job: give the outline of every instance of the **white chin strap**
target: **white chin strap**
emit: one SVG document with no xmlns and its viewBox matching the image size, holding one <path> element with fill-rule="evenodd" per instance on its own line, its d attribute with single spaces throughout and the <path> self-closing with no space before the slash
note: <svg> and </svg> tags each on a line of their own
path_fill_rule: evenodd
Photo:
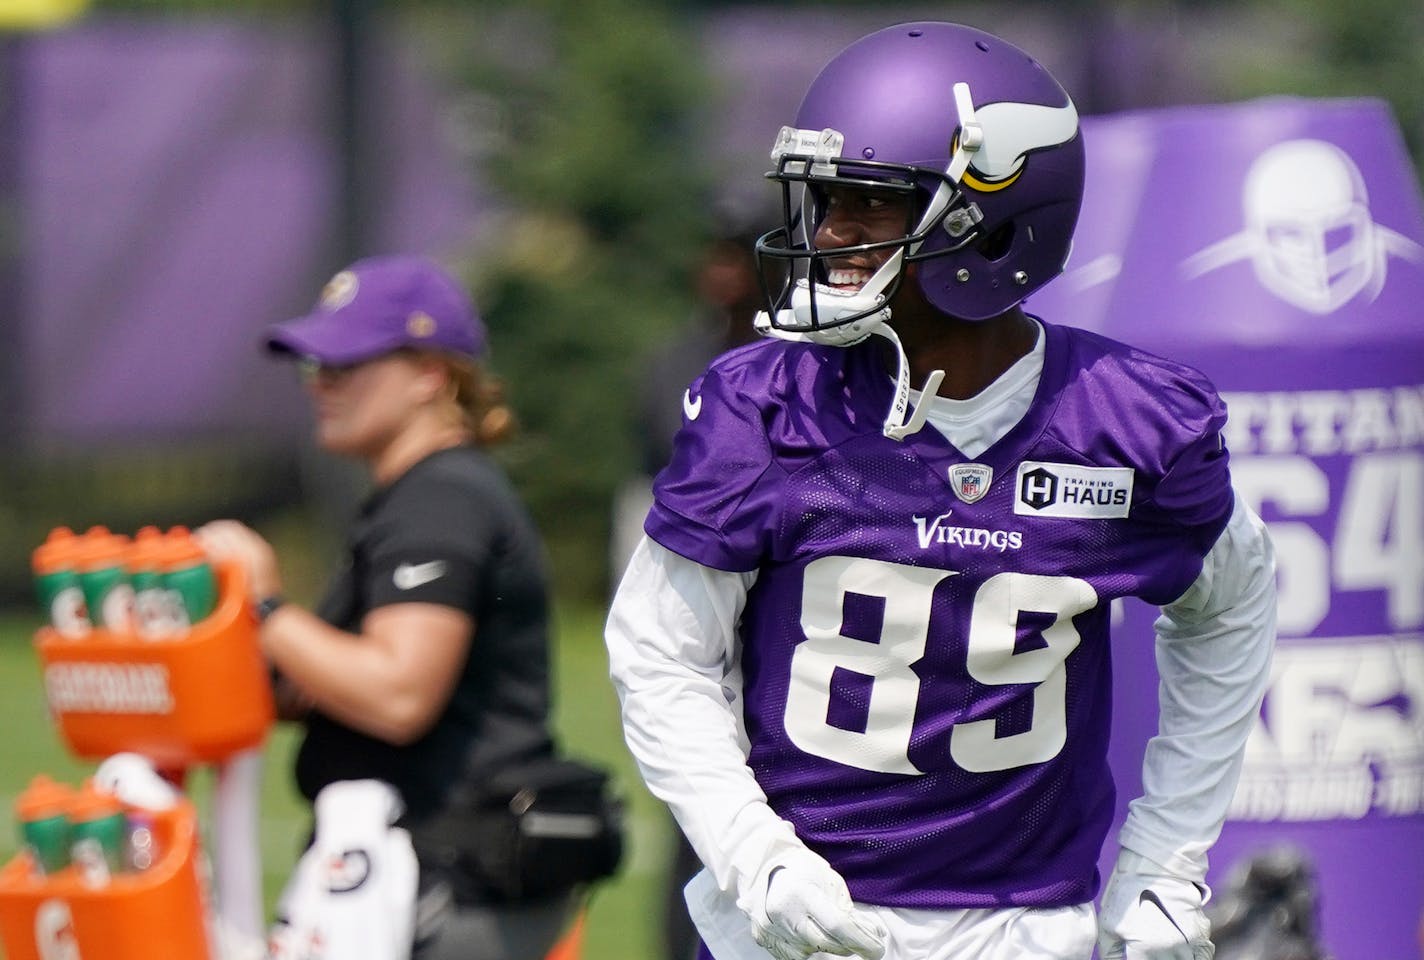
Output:
<svg viewBox="0 0 1424 960">
<path fill-rule="evenodd" d="M 910 387 L 908 359 L 896 332 L 887 323 L 883 323 L 871 333 L 879 334 L 892 342 L 897 355 L 896 391 L 894 400 L 882 427 L 883 435 L 899 442 L 919 431 L 925 423 L 930 406 L 945 375 L 943 370 L 934 370 L 929 373 L 921 389 L 921 400 L 907 420 Z"/>
<path fill-rule="evenodd" d="M 921 389 L 922 397 L 920 404 L 909 415 L 909 363 L 900 339 L 888 322 L 890 312 L 887 306 L 870 316 L 837 326 L 813 330 L 799 330 L 786 328 L 796 323 L 795 310 L 778 311 L 782 326 L 774 326 L 767 311 L 758 312 L 754 320 L 754 328 L 761 335 L 793 342 L 805 342 L 838 347 L 848 347 L 862 342 L 873 335 L 880 335 L 890 341 L 896 351 L 897 363 L 895 396 L 882 427 L 882 435 L 899 442 L 923 428 L 932 401 L 944 376 L 944 370 L 934 370 L 927 377 Z"/>
</svg>

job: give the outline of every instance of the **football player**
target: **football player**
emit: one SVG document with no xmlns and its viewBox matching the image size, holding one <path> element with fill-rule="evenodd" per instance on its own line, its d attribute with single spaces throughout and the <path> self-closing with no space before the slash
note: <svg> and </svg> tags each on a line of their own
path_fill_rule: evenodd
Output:
<svg viewBox="0 0 1424 960">
<path fill-rule="evenodd" d="M 1191 368 L 1025 312 L 1021 301 L 1062 271 L 1081 202 L 1085 153 L 1074 103 L 1039 62 L 997 37 L 956 24 L 927 22 L 897 25 L 861 39 L 828 62 L 772 150 L 787 223 L 756 243 L 764 267 L 780 265 L 786 282 L 769 284 L 762 340 L 721 357 L 688 387 L 672 460 L 655 480 L 655 502 L 610 612 L 606 635 L 628 743 L 652 792 L 669 804 L 705 865 L 685 894 L 702 938 L 716 960 L 800 960 L 818 954 L 899 960 L 1085 958 L 1210 958 L 1205 876 L 1267 678 L 1274 633 L 1274 560 L 1262 522 L 1233 494 L 1220 432 L 1227 414 L 1211 383 Z M 1115 806 L 1106 756 L 1110 710 L 1109 605 L 1128 595 L 1162 606 L 1155 637 L 1161 682 L 1160 731 L 1146 749 L 1144 795 L 1133 802 L 1100 903 L 1096 866 Z"/>
</svg>

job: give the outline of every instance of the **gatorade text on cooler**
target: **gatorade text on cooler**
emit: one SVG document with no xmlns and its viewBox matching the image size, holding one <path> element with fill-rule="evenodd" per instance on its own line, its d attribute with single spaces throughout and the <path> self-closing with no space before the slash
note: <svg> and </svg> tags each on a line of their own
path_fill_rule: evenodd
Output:
<svg viewBox="0 0 1424 960">
<path fill-rule="evenodd" d="M 69 809 L 74 796 L 74 790 L 42 774 L 34 777 L 16 800 L 14 810 L 22 844 L 30 854 L 37 872 L 41 874 L 52 874 L 70 863 L 70 832 Z"/>
<path fill-rule="evenodd" d="M 81 540 L 68 528 L 58 527 L 50 532 L 45 542 L 32 552 L 32 568 L 38 601 L 55 630 L 62 636 L 74 638 L 83 636 L 90 631 L 91 625 L 77 569 Z"/>
</svg>

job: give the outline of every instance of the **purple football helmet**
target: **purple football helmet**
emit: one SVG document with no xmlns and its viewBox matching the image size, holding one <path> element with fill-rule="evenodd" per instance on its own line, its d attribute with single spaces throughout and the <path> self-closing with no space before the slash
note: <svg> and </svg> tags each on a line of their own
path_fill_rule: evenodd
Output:
<svg viewBox="0 0 1424 960">
<path fill-rule="evenodd" d="M 806 93 L 793 126 L 781 129 L 771 155 L 777 167 L 766 175 L 782 183 L 784 225 L 760 237 L 756 250 L 765 275 L 779 273 L 785 282 L 768 285 L 768 313 L 758 320 L 772 335 L 846 345 L 864 338 L 889 317 L 888 307 L 910 262 L 918 264 L 917 280 L 927 301 L 944 313 L 967 320 L 984 320 L 1008 310 L 1063 270 L 1079 212 L 1084 182 L 1084 153 L 1077 113 L 1071 99 L 1044 67 L 1020 49 L 986 32 L 947 22 L 915 22 L 882 29 L 850 45 L 827 64 Z M 812 240 L 824 214 L 823 189 L 834 184 L 913 192 L 919 200 L 903 237 L 883 243 L 816 251 Z M 859 291 L 849 295 L 826 286 L 826 259 L 877 248 L 895 248 L 895 253 Z"/>
</svg>

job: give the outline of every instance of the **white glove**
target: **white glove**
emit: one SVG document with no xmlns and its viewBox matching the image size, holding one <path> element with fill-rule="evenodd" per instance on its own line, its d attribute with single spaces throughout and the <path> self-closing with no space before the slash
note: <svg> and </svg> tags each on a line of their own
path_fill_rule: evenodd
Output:
<svg viewBox="0 0 1424 960">
<path fill-rule="evenodd" d="M 758 875 L 747 895 L 737 904 L 750 919 L 755 940 L 777 960 L 804 960 L 817 953 L 845 956 L 856 955 L 867 960 L 879 960 L 884 954 L 887 931 L 877 918 L 854 907 L 845 882 L 823 858 L 808 850 L 803 849 L 784 853 Z"/>
<path fill-rule="evenodd" d="M 1206 887 L 1178 877 L 1171 876 L 1160 866 L 1128 850 L 1122 850 L 1103 892 L 1099 914 L 1099 952 L 1102 960 L 1212 960 L 1215 949 L 1210 939 L 1210 925 L 1202 909 L 1210 893 Z"/>
</svg>

